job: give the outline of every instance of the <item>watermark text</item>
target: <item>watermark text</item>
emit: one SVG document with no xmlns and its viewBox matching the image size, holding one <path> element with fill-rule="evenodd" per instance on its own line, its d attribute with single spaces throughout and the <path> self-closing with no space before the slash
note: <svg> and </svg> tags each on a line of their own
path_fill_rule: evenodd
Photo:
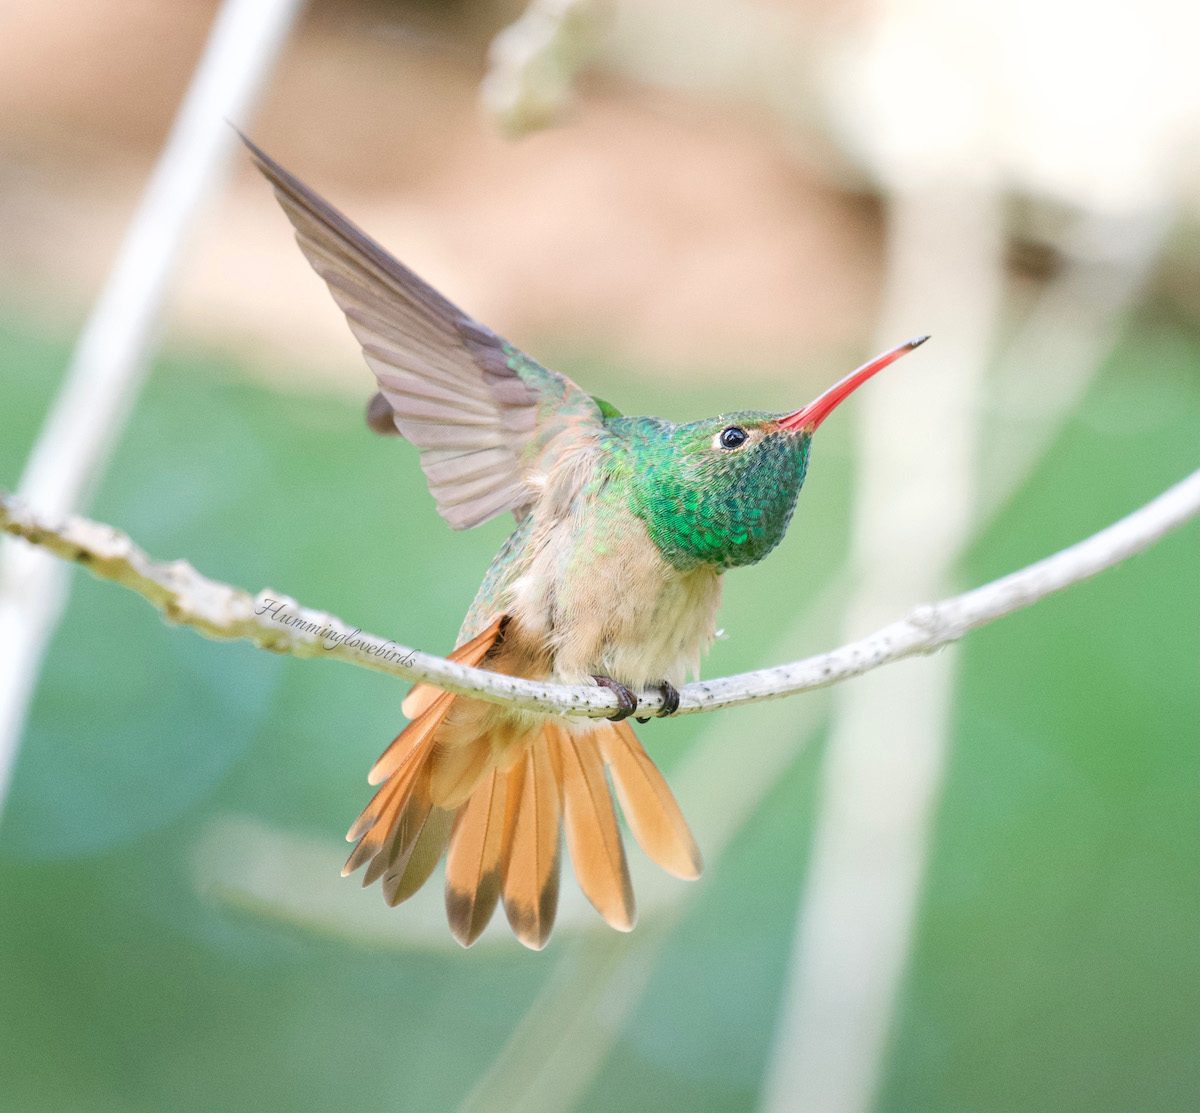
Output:
<svg viewBox="0 0 1200 1113">
<path fill-rule="evenodd" d="M 409 666 L 415 663 L 415 650 L 403 651 L 391 641 L 384 642 L 368 637 L 361 637 L 361 627 L 349 631 L 307 620 L 289 609 L 288 604 L 266 596 L 255 610 L 256 615 L 268 614 L 272 621 L 304 632 L 319 640 L 324 649 L 329 650 L 339 647 L 378 657 L 382 660 Z"/>
</svg>

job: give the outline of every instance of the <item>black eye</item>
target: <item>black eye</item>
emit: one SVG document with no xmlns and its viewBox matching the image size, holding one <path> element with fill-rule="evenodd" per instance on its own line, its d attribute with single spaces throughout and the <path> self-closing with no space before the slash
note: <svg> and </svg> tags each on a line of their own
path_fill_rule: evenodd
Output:
<svg viewBox="0 0 1200 1113">
<path fill-rule="evenodd" d="M 724 429 L 719 435 L 719 442 L 722 448 L 729 449 L 735 449 L 741 446 L 748 439 L 748 435 L 746 431 L 740 427 L 736 426 L 731 426 Z"/>
</svg>

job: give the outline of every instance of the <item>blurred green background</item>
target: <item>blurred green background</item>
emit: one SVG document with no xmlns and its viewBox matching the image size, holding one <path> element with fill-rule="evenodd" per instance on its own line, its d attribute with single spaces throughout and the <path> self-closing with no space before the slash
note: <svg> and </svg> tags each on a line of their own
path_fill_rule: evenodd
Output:
<svg viewBox="0 0 1200 1113">
<path fill-rule="evenodd" d="M 334 663 L 290 660 L 168 628 L 134 595 L 81 574 L 48 662 L 0 834 L 0 1107 L 13 1110 L 454 1109 L 580 940 L 612 947 L 602 924 L 560 930 L 545 954 L 528 954 L 500 932 L 471 952 L 407 941 L 409 909 L 384 910 L 377 894 L 335 877 L 345 827 L 365 799 L 364 771 L 398 724 L 402 688 L 387 678 Z M 900 1110 L 1187 1110 L 1200 1101 L 1200 854 L 1197 527 L 1192 526 L 1127 565 L 968 638 L 955 714 L 951 759 L 880 1108 Z M 267 584 L 429 651 L 446 648 L 504 525 L 457 536 L 439 522 L 409 447 L 367 435 L 357 406 L 323 394 L 279 394 L 218 365 L 175 353 L 161 360 L 93 510 L 163 558 L 184 554 L 206 573 L 254 588 Z M 648 982 L 577 1109 L 751 1109 L 773 1025 L 810 828 L 819 747 L 801 750 L 717 862 L 654 961 Z M 1119 517 L 1193 466 L 1200 411 L 1200 338 L 1175 320 L 1142 320 L 1100 376 L 1029 483 L 973 546 L 962 572 L 971 583 L 1000 574 Z M 819 448 L 793 531 L 770 562 L 730 580 L 723 639 L 708 662 L 709 675 L 764 665 L 761 649 L 805 607 L 840 560 L 852 461 L 844 430 L 831 428 Z M 67 352 L 6 321 L 0 359 L 25 373 L 5 388 L 7 425 L 0 474 L 17 473 Z M 306 873 L 289 876 L 288 840 L 325 847 L 343 923 L 316 902 L 304 920 Z M 663 409 L 652 381 L 586 367 L 586 381 L 633 412 Z M 647 745 L 669 773 L 707 717 L 646 726 Z M 734 384 L 705 386 L 669 401 L 679 418 L 741 404 Z M 753 765 L 756 745 L 732 711 L 719 716 L 726 744 Z M 1154 416 L 1134 432 L 1113 419 L 1134 399 Z M 650 913 L 619 946 L 635 952 L 656 929 Z M 360 931 L 355 902 L 379 904 L 380 928 Z M 282 841 L 266 858 L 251 836 L 263 827 Z M 294 903 L 271 909 L 275 888 L 296 888 Z M 217 838 L 233 822 L 247 824 L 240 837 Z"/>
<path fill-rule="evenodd" d="M 1115 570 L 969 635 L 960 647 L 925 833 L 906 782 L 869 817 L 857 867 L 867 872 L 910 836 L 919 850 L 912 922 L 843 924 L 846 999 L 860 999 L 855 953 L 900 952 L 864 1097 L 794 1106 L 771 1085 L 788 1073 L 796 972 L 828 957 L 796 943 L 814 894 L 822 831 L 845 819 L 830 802 L 830 693 L 646 725 L 639 734 L 675 789 L 707 858 L 704 877 L 691 885 L 660 875 L 632 849 L 641 920 L 630 936 L 605 929 L 566 878 L 558 927 L 545 953 L 525 952 L 498 921 L 470 952 L 448 936 L 437 882 L 398 910 L 338 874 L 370 764 L 400 726 L 405 684 L 332 661 L 288 659 L 167 626 L 134 594 L 73 570 L 71 602 L 47 657 L 0 820 L 0 1113 L 83 1111 L 671 1113 L 1191 1113 L 1200 1108 L 1200 525 L 1194 522 Z M 979 507 L 950 579 L 964 588 L 1004 574 L 1099 530 L 1194 470 L 1200 459 L 1200 100 L 1191 57 L 1195 12 L 1160 0 L 1134 16 L 1062 0 L 1031 6 L 898 3 L 886 6 L 621 0 L 559 127 L 508 143 L 476 103 L 489 43 L 522 4 L 313 2 L 274 72 L 252 134 L 456 301 L 623 411 L 685 420 L 728 410 L 795 408 L 875 349 L 882 320 L 935 340 L 869 388 L 908 394 L 982 370 L 967 406 L 969 481 Z M 369 435 L 361 418 L 371 379 L 337 313 L 245 159 L 197 233 L 169 302 L 161 351 L 86 514 L 125 531 L 148 552 L 253 591 L 269 587 L 403 644 L 445 653 L 508 523 L 454 534 L 437 515 L 410 445 Z M 195 60 L 216 4 L 73 0 L 0 15 L 0 483 L 14 489 Z M 854 516 L 879 452 L 849 407 L 822 430 L 791 533 L 767 562 L 729 576 L 708 677 L 800 658 L 838 644 L 847 603 L 864 578 Z M 886 555 L 904 612 L 906 577 L 955 490 L 953 430 L 920 446 L 933 472 L 886 474 L 885 495 L 924 523 Z M 943 659 L 904 665 L 919 703 Z M 873 700 L 865 680 L 843 692 Z"/>
</svg>

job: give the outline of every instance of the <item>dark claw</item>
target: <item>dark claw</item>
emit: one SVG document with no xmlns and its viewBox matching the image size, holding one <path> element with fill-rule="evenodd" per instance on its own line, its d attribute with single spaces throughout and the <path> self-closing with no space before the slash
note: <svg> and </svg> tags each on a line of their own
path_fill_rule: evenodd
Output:
<svg viewBox="0 0 1200 1113">
<path fill-rule="evenodd" d="M 618 699 L 619 706 L 617 712 L 607 717 L 612 721 L 622 721 L 631 715 L 637 708 L 637 697 L 628 687 L 605 675 L 594 675 L 593 679 L 601 686 L 609 689 L 615 693 Z"/>
<path fill-rule="evenodd" d="M 662 695 L 663 701 L 663 707 L 657 712 L 657 717 L 667 717 L 677 712 L 680 704 L 680 696 L 678 690 L 667 681 L 663 681 L 658 687 Z"/>
<path fill-rule="evenodd" d="M 663 706 L 654 717 L 666 717 L 675 713 L 679 709 L 680 698 L 678 690 L 666 680 L 656 686 L 663 698 Z M 645 723 L 650 721 L 651 716 L 639 717 L 635 720 L 640 723 Z"/>
</svg>

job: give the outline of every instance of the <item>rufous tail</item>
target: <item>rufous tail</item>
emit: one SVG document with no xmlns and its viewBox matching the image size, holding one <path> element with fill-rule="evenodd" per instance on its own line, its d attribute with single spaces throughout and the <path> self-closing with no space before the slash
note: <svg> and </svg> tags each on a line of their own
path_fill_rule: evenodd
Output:
<svg viewBox="0 0 1200 1113">
<path fill-rule="evenodd" d="M 635 898 L 605 768 L 609 773 L 632 833 L 650 858 L 668 872 L 683 878 L 697 878 L 702 868 L 700 853 L 670 789 L 626 722 L 605 722 L 573 730 L 564 719 L 515 716 L 501 707 L 418 684 L 403 707 L 412 720 L 374 765 L 369 780 L 382 785 L 346 835 L 357 844 L 342 870 L 345 876 L 365 865 L 364 886 L 381 878 L 385 900 L 394 906 L 417 892 L 446 854 L 446 906 L 451 932 L 467 947 L 483 932 L 501 899 L 514 934 L 525 946 L 541 950 L 550 936 L 557 908 L 562 830 L 580 887 L 605 921 L 618 930 L 630 931 L 636 920 Z M 501 617 L 480 635 L 457 648 L 449 659 L 480 666 L 503 640 L 506 621 Z"/>
</svg>

